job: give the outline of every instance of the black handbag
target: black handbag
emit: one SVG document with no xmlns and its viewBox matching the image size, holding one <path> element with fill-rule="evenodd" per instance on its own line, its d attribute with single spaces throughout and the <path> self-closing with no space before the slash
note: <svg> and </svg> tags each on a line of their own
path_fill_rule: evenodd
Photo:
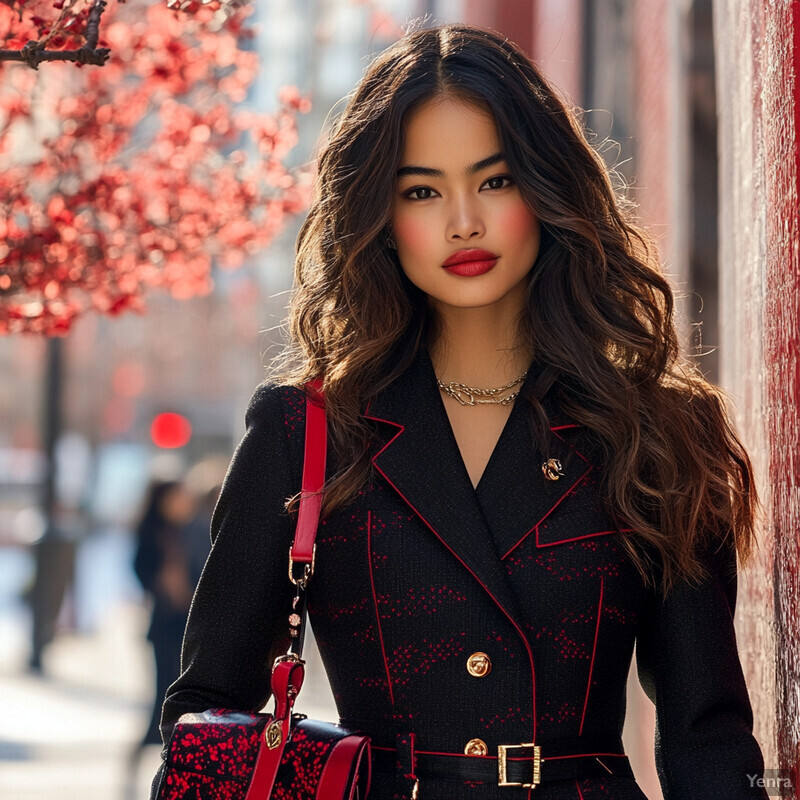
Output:
<svg viewBox="0 0 800 800">
<path fill-rule="evenodd" d="M 183 714 L 175 726 L 168 746 L 164 772 L 156 800 L 364 800 L 368 794 L 371 776 L 371 754 L 369 737 L 330 722 L 311 720 L 292 711 L 303 682 L 305 665 L 302 655 L 307 613 L 306 590 L 314 572 L 315 539 L 321 509 L 327 446 L 327 423 L 319 381 L 306 386 L 306 427 L 302 490 L 294 541 L 289 553 L 289 575 L 296 589 L 289 621 L 291 644 L 289 652 L 275 660 L 270 680 L 276 707 L 272 714 L 246 712 L 227 709 L 210 709 L 200 714 Z"/>
</svg>

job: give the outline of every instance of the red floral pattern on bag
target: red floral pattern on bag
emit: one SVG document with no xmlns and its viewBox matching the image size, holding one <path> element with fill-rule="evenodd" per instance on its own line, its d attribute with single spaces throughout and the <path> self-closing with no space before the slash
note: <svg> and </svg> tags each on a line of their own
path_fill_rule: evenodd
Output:
<svg viewBox="0 0 800 800">
<path fill-rule="evenodd" d="M 201 714 L 187 714 L 181 717 L 173 732 L 168 750 L 165 774 L 157 800 L 245 800 L 264 729 L 272 719 L 272 715 L 247 713 L 222 709 L 212 709 Z M 295 800 L 299 798 L 314 798 L 327 760 L 336 743 L 352 733 L 348 730 L 335 725 L 297 717 L 279 767 L 275 785 L 270 796 L 271 800 Z"/>
</svg>

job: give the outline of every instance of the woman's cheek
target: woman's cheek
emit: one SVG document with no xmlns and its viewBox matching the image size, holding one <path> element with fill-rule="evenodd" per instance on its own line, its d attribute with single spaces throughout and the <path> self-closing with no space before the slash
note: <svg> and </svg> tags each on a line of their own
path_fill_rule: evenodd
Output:
<svg viewBox="0 0 800 800">
<path fill-rule="evenodd" d="M 395 218 L 394 229 L 394 236 L 395 240 L 398 244 L 401 242 L 408 247 L 412 247 L 419 246 L 424 241 L 426 234 L 426 227 L 421 214 L 402 214 Z"/>
<path fill-rule="evenodd" d="M 398 249 L 409 254 L 426 250 L 430 237 L 430 230 L 420 215 L 404 215 L 396 219 L 393 228 L 395 241 L 398 245 Z"/>
<path fill-rule="evenodd" d="M 531 245 L 538 247 L 539 231 L 539 224 L 538 219 L 521 200 L 506 207 L 501 214 L 499 221 L 508 237 L 518 242 L 528 240 Z"/>
</svg>

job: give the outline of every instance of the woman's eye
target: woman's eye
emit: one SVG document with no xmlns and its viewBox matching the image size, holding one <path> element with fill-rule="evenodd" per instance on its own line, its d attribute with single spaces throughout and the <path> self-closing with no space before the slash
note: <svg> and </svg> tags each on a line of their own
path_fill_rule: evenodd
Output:
<svg viewBox="0 0 800 800">
<path fill-rule="evenodd" d="M 416 187 L 405 192 L 405 197 L 415 200 L 421 200 L 430 199 L 434 193 L 432 189 L 428 187 Z"/>
<path fill-rule="evenodd" d="M 484 185 L 486 188 L 493 189 L 500 189 L 505 188 L 513 183 L 512 177 L 505 175 L 503 176 L 495 176 L 487 180 Z"/>
</svg>

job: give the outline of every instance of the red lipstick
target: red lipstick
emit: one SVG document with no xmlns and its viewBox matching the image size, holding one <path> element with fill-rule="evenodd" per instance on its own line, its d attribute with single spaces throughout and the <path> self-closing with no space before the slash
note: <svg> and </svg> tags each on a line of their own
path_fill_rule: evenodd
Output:
<svg viewBox="0 0 800 800">
<path fill-rule="evenodd" d="M 481 249 L 473 248 L 458 251 L 449 257 L 441 266 L 451 273 L 460 276 L 470 277 L 481 275 L 491 270 L 495 265 L 499 256 L 491 252 Z"/>
</svg>

